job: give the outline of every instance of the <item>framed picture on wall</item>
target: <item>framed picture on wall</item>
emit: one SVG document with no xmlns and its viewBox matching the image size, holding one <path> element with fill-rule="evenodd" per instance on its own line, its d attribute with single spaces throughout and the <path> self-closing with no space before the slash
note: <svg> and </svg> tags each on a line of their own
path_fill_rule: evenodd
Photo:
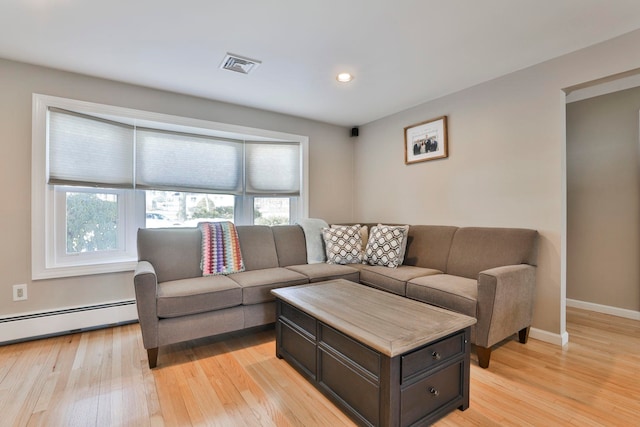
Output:
<svg viewBox="0 0 640 427">
<path fill-rule="evenodd" d="M 404 128 L 404 142 L 405 164 L 411 164 L 431 160 L 448 157 L 447 124 L 447 115 L 436 118 L 412 125 L 408 126 Z"/>
</svg>

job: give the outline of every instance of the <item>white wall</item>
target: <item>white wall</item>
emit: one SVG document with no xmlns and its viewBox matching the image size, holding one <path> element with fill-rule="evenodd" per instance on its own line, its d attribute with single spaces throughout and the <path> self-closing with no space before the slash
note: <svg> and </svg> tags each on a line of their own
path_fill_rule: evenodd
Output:
<svg viewBox="0 0 640 427">
<path fill-rule="evenodd" d="M 135 86 L 0 59 L 0 185 L 3 193 L 0 209 L 0 316 L 125 300 L 134 297 L 131 272 L 51 280 L 31 281 L 31 156 L 32 94 L 37 93 L 212 121 L 309 136 L 309 215 L 333 221 L 351 219 L 353 214 L 353 144 L 349 134 L 349 129 L 285 115 Z M 12 302 L 12 284 L 28 283 L 28 301 Z"/>
<path fill-rule="evenodd" d="M 467 226 L 501 226 L 534 228 L 540 232 L 536 301 L 533 327 L 551 335 L 551 341 L 561 341 L 566 338 L 564 310 L 566 286 L 565 226 L 566 210 L 565 133 L 565 96 L 563 88 L 640 67 L 640 30 L 626 35 L 421 105 L 363 126 L 356 144 L 356 192 L 355 217 L 364 221 L 380 221 Z M 408 165 L 404 164 L 403 127 L 446 114 L 449 119 L 449 158 Z"/>
</svg>

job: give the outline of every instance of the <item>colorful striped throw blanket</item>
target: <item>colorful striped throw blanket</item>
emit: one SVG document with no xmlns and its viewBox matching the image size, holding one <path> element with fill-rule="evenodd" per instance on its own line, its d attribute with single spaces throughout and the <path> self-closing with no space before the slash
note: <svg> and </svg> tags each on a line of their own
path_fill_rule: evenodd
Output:
<svg viewBox="0 0 640 427">
<path fill-rule="evenodd" d="M 202 251 L 201 268 L 203 272 L 203 276 L 224 275 L 245 271 L 236 228 L 234 224 L 230 222 L 202 222 L 197 225 L 202 234 Z"/>
</svg>

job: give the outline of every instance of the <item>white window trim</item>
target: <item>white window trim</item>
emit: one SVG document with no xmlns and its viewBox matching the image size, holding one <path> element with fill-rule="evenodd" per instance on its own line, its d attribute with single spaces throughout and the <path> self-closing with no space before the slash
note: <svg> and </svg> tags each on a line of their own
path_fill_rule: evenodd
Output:
<svg viewBox="0 0 640 427">
<path fill-rule="evenodd" d="M 187 131 L 191 129 L 213 136 L 239 138 L 248 140 L 281 141 L 299 142 L 301 149 L 301 187 L 297 211 L 297 218 L 306 218 L 308 214 L 308 150 L 309 138 L 305 136 L 235 125 L 106 105 L 33 93 L 32 110 L 32 204 L 31 208 L 32 230 L 31 244 L 32 252 L 32 280 L 108 273 L 134 270 L 137 260 L 131 254 L 123 259 L 107 260 L 97 263 L 69 266 L 56 265 L 53 261 L 55 257 L 53 253 L 54 213 L 54 187 L 46 184 L 47 170 L 47 113 L 49 106 L 99 115 L 125 117 L 131 118 L 131 123 L 141 126 L 151 122 L 155 125 L 162 123 L 170 130 Z"/>
</svg>

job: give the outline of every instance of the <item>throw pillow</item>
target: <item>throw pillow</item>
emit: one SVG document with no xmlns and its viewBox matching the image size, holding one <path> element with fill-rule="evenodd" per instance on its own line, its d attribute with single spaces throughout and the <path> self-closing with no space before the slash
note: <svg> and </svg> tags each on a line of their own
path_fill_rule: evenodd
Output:
<svg viewBox="0 0 640 427">
<path fill-rule="evenodd" d="M 404 257 L 405 255 L 408 238 L 409 225 L 397 226 L 392 226 L 386 225 L 387 227 L 396 227 L 401 228 L 405 230 L 404 237 L 400 253 L 400 256 L 398 265 L 402 265 L 404 261 Z M 381 224 L 378 224 L 378 226 L 386 226 L 382 224 Z"/>
<path fill-rule="evenodd" d="M 363 259 L 364 257 L 364 252 L 366 248 L 366 245 L 368 241 L 368 226 L 364 225 L 366 226 L 361 226 L 359 232 L 362 241 L 362 245 Z M 332 224 L 330 228 L 346 227 L 346 225 L 342 225 Z"/>
<path fill-rule="evenodd" d="M 322 232 L 325 245 L 327 259 L 327 263 L 332 264 L 345 264 L 362 263 L 362 241 L 359 233 L 360 229 L 360 225 L 348 226 L 332 228 L 323 228 Z"/>
<path fill-rule="evenodd" d="M 389 226 L 380 224 L 371 229 L 365 253 L 365 263 L 372 265 L 377 265 L 395 268 L 402 264 L 406 247 L 406 240 L 408 232 L 408 226 Z"/>
</svg>

